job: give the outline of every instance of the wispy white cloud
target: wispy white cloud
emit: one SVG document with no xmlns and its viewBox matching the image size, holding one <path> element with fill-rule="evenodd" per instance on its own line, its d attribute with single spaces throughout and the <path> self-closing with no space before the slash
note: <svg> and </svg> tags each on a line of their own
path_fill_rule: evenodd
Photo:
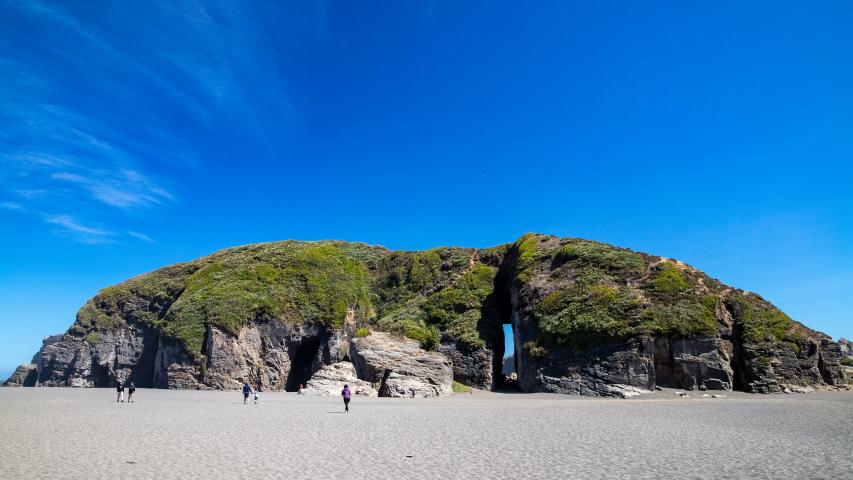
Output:
<svg viewBox="0 0 853 480">
<path fill-rule="evenodd" d="M 96 244 L 103 243 L 115 243 L 115 233 L 101 228 L 82 225 L 70 215 L 56 215 L 44 217 L 46 222 L 60 227 L 59 234 L 70 236 L 77 241 L 84 243 Z"/>
<path fill-rule="evenodd" d="M 149 243 L 155 243 L 155 240 L 149 236 L 145 234 L 138 232 L 132 231 L 128 231 L 127 234 L 132 237 L 142 240 Z"/>
<path fill-rule="evenodd" d="M 172 195 L 152 182 L 145 176 L 135 171 L 129 170 L 123 170 L 116 172 L 90 171 L 88 176 L 63 171 L 52 174 L 50 178 L 81 186 L 95 199 L 110 206 L 122 208 L 135 208 L 162 204 L 164 201 L 173 199 Z"/>
<path fill-rule="evenodd" d="M 0 202 L 0 208 L 7 209 L 5 210 L 25 211 L 24 207 L 19 203 L 11 201 L 6 201 L 4 202 Z"/>
<path fill-rule="evenodd" d="M 182 2 L 158 1 L 147 4 L 105 4 L 95 16 L 85 4 L 35 1 L 0 3 L 0 27 L 5 33 L 0 50 L 0 88 L 0 189 L 25 211 L 46 218 L 66 218 L 59 213 L 73 211 L 77 216 L 113 226 L 129 218 L 142 223 L 152 209 L 167 208 L 177 201 L 180 174 L 199 169 L 206 147 L 197 140 L 238 131 L 241 141 L 255 139 L 260 147 L 268 141 L 263 136 L 288 124 L 293 111 L 280 70 L 277 34 L 282 11 L 277 18 L 270 7 L 215 0 Z"/>
</svg>

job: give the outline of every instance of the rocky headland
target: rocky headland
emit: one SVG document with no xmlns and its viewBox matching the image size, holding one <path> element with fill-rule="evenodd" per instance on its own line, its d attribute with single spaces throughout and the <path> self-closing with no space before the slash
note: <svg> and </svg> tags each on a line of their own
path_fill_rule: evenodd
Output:
<svg viewBox="0 0 853 480">
<path fill-rule="evenodd" d="M 421 252 L 397 251 L 358 243 L 285 241 L 230 248 L 190 262 L 165 267 L 104 289 L 82 306 L 67 333 L 47 338 L 31 362 L 19 367 L 5 385 L 105 387 L 132 379 L 138 387 L 181 389 L 234 389 L 245 380 L 267 391 L 290 390 L 306 384 L 309 391 L 331 393 L 343 383 L 355 384 L 356 394 L 404 397 L 424 397 L 450 394 L 453 380 L 480 389 L 501 389 L 503 381 L 503 324 L 510 324 L 514 333 L 516 382 L 522 391 L 598 396 L 628 396 L 660 386 L 683 389 L 736 390 L 757 393 L 796 391 L 795 387 L 846 388 L 847 380 L 841 357 L 850 348 L 793 320 L 756 294 L 732 288 L 681 262 L 586 240 L 529 234 L 512 243 L 486 249 L 445 247 Z"/>
</svg>

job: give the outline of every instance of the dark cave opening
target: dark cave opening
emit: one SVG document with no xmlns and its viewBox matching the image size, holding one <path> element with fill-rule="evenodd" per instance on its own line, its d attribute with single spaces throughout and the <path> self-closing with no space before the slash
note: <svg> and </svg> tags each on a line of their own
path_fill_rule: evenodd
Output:
<svg viewBox="0 0 853 480">
<path fill-rule="evenodd" d="M 686 388 L 679 384 L 675 377 L 675 361 L 671 351 L 669 339 L 665 338 L 655 338 L 654 341 L 653 361 L 655 377 L 655 384 L 662 387 L 673 388 Z"/>
<path fill-rule="evenodd" d="M 128 382 L 133 381 L 136 388 L 151 388 L 155 386 L 154 381 L 155 373 L 156 357 L 159 340 L 159 336 L 153 329 L 145 332 L 143 339 L 143 349 L 138 355 L 136 363 L 132 368 L 131 373 L 127 379 Z"/>
<path fill-rule="evenodd" d="M 733 349 L 730 363 L 733 373 L 733 381 L 732 388 L 736 391 L 745 391 L 748 382 L 746 378 L 746 372 L 743 348 L 742 331 L 740 324 L 736 322 L 733 326 L 732 336 L 733 344 Z"/>
<path fill-rule="evenodd" d="M 115 387 L 115 382 L 110 373 L 108 367 L 100 364 L 96 361 L 93 361 L 91 368 L 91 376 L 94 387 L 102 388 L 107 387 Z"/>
<path fill-rule="evenodd" d="M 297 346 L 290 356 L 291 363 L 285 387 L 285 391 L 292 392 L 298 391 L 300 385 L 306 384 L 314 372 L 314 365 L 321 343 L 319 338 L 311 338 L 305 340 Z"/>
</svg>

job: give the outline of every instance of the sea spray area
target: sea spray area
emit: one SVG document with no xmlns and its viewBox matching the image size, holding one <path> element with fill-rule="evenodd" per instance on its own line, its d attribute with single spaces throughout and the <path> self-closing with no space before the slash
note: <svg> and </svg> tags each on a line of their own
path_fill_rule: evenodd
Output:
<svg viewBox="0 0 853 480">
<path fill-rule="evenodd" d="M 263 393 L 258 405 L 243 405 L 240 392 L 151 390 L 139 389 L 135 404 L 116 403 L 113 389 L 5 389 L 0 389 L 0 423 L 2 430 L 0 478 L 375 478 L 609 478 L 613 479 L 692 478 L 847 478 L 853 470 L 852 441 L 853 396 L 849 392 L 758 396 L 729 391 L 725 398 L 682 398 L 667 390 L 629 400 L 583 398 L 549 394 L 503 394 L 479 392 L 429 399 L 355 398 L 347 415 L 339 398 L 288 393 Z"/>
</svg>

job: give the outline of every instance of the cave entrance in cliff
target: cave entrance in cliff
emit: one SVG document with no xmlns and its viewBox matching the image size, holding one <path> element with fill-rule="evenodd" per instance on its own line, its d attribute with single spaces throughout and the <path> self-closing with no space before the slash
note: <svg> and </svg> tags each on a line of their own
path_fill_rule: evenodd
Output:
<svg viewBox="0 0 853 480">
<path fill-rule="evenodd" d="M 114 387 L 116 382 L 111 376 L 108 367 L 93 360 L 91 370 L 91 377 L 93 382 L 93 386 L 97 388 L 110 387 Z"/>
<path fill-rule="evenodd" d="M 319 338 L 310 338 L 297 345 L 290 355 L 290 368 L 285 387 L 285 391 L 292 392 L 298 391 L 299 385 L 305 385 L 314 372 L 314 366 L 321 343 Z"/>
</svg>

